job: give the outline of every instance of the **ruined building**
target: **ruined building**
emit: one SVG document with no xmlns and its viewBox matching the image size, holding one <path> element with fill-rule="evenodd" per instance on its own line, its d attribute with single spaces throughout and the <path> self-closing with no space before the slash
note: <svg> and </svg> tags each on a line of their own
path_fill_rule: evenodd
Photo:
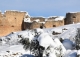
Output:
<svg viewBox="0 0 80 57">
<path fill-rule="evenodd" d="M 65 22 L 65 26 L 66 24 L 70 24 L 79 23 L 80 21 L 80 12 L 70 12 L 66 14 Z"/>
<path fill-rule="evenodd" d="M 22 30 L 22 28 L 23 24 L 22 24 L 24 17 L 25 14 L 28 14 L 26 12 L 14 11 L 5 11 L 3 15 L 0 11 L 0 36 L 3 36 L 9 34 L 9 33 L 14 31 L 18 31 Z"/>
<path fill-rule="evenodd" d="M 24 29 L 29 29 L 42 28 L 51 28 L 61 26 L 65 25 L 64 24 L 64 17 L 55 17 L 57 18 L 53 17 L 55 18 L 51 17 L 47 18 L 41 17 L 37 18 L 39 17 L 33 17 L 29 18 L 25 18 L 24 21 Z"/>
<path fill-rule="evenodd" d="M 80 16 L 80 12 L 74 13 L 67 13 L 65 18 L 61 16 L 54 16 L 46 18 L 44 17 L 30 17 L 28 13 L 26 12 L 17 11 L 7 10 L 9 11 L 5 11 L 4 14 L 1 12 L 0 13 L 0 36 L 4 36 L 9 34 L 9 33 L 23 30 L 29 29 L 42 28 L 51 28 L 61 26 L 68 24 L 76 23 L 80 22 L 80 18 L 79 20 Z"/>
</svg>

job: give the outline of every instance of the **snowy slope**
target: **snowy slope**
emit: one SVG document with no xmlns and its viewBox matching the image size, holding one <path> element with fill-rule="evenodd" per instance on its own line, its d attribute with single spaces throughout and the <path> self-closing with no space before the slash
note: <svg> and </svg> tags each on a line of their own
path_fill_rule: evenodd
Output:
<svg viewBox="0 0 80 57">
<path fill-rule="evenodd" d="M 75 50 L 72 50 L 72 46 L 73 48 L 72 43 L 74 44 L 75 42 L 75 37 L 77 32 L 77 28 L 80 28 L 80 23 L 76 24 L 72 24 L 59 27 L 53 28 L 43 29 L 43 31 L 38 29 L 37 33 L 38 33 L 37 37 L 40 45 L 41 45 L 46 48 L 49 46 L 54 45 L 50 48 L 51 52 L 49 51 L 50 52 L 49 56 L 50 57 L 50 56 L 53 57 L 55 56 L 55 57 L 57 56 L 55 54 L 57 51 L 57 54 L 59 54 L 58 51 L 59 52 L 58 48 L 60 47 L 61 49 L 60 45 L 62 46 L 62 49 L 64 49 L 63 46 L 65 46 L 65 48 L 70 48 L 68 49 L 67 49 L 65 55 L 64 53 L 63 57 L 76 57 L 77 55 L 78 53 L 79 55 L 79 51 L 74 49 Z M 34 39 L 36 34 L 34 30 L 24 30 L 26 31 L 21 31 L 13 33 L 10 34 L 4 37 L 1 37 L 0 42 L 0 57 L 13 57 L 11 56 L 16 57 L 22 56 L 23 57 L 27 56 L 30 57 L 30 54 L 32 57 L 33 54 L 29 51 L 31 50 L 26 50 L 22 47 L 24 46 L 19 43 L 20 39 L 24 38 L 28 38 L 29 39 L 29 43 L 30 42 Z M 57 40 L 55 39 L 61 39 L 59 38 L 65 39 L 63 40 L 68 39 L 72 42 L 66 41 L 64 41 L 63 44 Z M 54 31 L 58 33 L 62 33 L 57 35 L 52 35 L 53 30 Z M 70 45 L 67 47 L 66 46 L 66 45 Z M 55 47 L 57 47 L 57 48 L 56 50 Z M 46 51 L 48 52 L 47 49 Z M 54 56 L 53 55 L 51 54 L 54 54 Z M 59 42 L 60 44 L 58 44 Z M 53 52 L 54 50 L 55 52 Z M 56 45 L 57 43 L 57 46 Z"/>
</svg>

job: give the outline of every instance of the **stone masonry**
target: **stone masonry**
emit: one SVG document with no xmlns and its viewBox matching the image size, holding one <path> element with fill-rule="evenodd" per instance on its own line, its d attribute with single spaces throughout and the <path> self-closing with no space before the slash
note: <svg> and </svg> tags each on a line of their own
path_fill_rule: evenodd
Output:
<svg viewBox="0 0 80 57">
<path fill-rule="evenodd" d="M 65 18 L 64 19 L 55 21 L 55 19 L 58 17 L 50 17 L 46 19 L 47 18 L 41 17 L 32 17 L 28 16 L 28 13 L 26 12 L 17 11 L 7 10 L 9 11 L 5 11 L 3 15 L 1 11 L 0 14 L 0 36 L 4 36 L 9 34 L 9 33 L 23 30 L 29 29 L 42 28 L 49 28 L 61 26 L 68 24 L 79 23 L 80 21 L 80 12 L 72 13 L 67 13 Z M 26 18 L 30 19 L 29 22 L 24 22 L 24 19 Z M 35 21 L 36 20 L 38 21 Z"/>
</svg>

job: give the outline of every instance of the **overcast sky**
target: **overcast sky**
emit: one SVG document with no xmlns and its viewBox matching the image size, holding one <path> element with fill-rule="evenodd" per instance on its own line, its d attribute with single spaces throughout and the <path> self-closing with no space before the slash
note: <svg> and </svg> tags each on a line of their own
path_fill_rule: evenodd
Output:
<svg viewBox="0 0 80 57">
<path fill-rule="evenodd" d="M 15 10 L 24 11 L 28 12 L 31 16 L 42 16 L 46 17 L 51 16 L 65 16 L 66 14 L 66 12 L 76 12 L 80 11 L 80 0 L 0 0 L 0 9 L 3 13 L 5 10 Z"/>
</svg>

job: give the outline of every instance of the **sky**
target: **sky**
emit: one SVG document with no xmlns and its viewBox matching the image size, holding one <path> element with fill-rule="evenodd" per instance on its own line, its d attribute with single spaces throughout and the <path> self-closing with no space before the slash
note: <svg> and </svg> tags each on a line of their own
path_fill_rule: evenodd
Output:
<svg viewBox="0 0 80 57">
<path fill-rule="evenodd" d="M 67 12 L 79 12 L 80 10 L 80 0 L 0 0 L 0 9 L 3 13 L 5 10 L 15 10 L 24 11 L 28 12 L 30 16 L 42 16 L 46 17 L 51 16 L 65 16 Z"/>
</svg>

